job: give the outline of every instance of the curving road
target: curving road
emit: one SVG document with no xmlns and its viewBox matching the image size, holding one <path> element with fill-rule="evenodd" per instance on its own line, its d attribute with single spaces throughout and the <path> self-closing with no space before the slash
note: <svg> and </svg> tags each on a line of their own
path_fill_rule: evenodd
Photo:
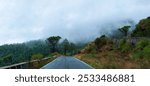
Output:
<svg viewBox="0 0 150 86">
<path fill-rule="evenodd" d="M 93 68 L 84 62 L 74 57 L 70 57 L 62 56 L 60 57 L 59 57 L 53 61 L 42 67 L 41 69 L 91 69 Z"/>
</svg>

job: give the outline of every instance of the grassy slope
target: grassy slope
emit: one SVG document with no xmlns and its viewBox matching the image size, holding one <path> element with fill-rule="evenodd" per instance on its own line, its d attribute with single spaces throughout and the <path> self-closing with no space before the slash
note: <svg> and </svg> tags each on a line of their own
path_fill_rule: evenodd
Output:
<svg viewBox="0 0 150 86">
<path fill-rule="evenodd" d="M 80 53 L 76 55 L 76 57 L 88 63 L 95 68 L 150 68 L 150 17 L 143 19 L 137 24 L 135 29 L 132 33 L 131 36 L 134 37 L 143 37 L 138 40 L 135 45 L 131 45 L 133 44 L 127 40 L 131 39 L 133 38 L 122 38 L 120 41 L 119 39 L 119 43 L 114 42 L 113 40 L 108 38 L 104 36 L 100 36 L 102 37 L 96 39 L 96 40 L 85 47 Z"/>
<path fill-rule="evenodd" d="M 76 55 L 76 57 L 84 61 L 89 64 L 93 67 L 98 69 L 103 68 L 124 68 L 122 69 L 127 68 L 150 68 L 150 61 L 148 59 L 150 58 L 145 58 L 141 56 L 142 57 L 135 56 L 137 53 L 136 47 L 132 48 L 128 47 L 125 43 L 125 46 L 121 48 L 123 49 L 118 48 L 114 48 L 115 43 L 110 43 L 108 42 L 104 45 L 98 50 L 96 50 L 96 47 L 93 41 L 92 43 L 87 46 L 82 50 L 81 51 L 80 53 Z M 139 51 L 138 52 L 143 52 L 141 51 L 143 50 Z"/>
</svg>

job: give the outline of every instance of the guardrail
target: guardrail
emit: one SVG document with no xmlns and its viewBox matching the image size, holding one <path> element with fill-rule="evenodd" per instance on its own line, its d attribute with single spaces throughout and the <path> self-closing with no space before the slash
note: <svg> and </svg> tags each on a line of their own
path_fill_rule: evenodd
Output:
<svg viewBox="0 0 150 86">
<path fill-rule="evenodd" d="M 31 66 L 29 65 L 35 62 L 38 62 L 47 60 L 51 58 L 52 57 L 46 57 L 48 58 L 44 58 L 40 60 L 34 60 L 27 62 L 23 62 L 11 65 L 7 66 L 0 67 L 0 69 L 24 69 L 31 68 L 28 66 Z"/>
</svg>

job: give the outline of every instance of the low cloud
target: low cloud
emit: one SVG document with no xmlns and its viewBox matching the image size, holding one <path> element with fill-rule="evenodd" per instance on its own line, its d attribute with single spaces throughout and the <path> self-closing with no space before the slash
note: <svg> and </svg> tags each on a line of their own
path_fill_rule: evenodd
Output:
<svg viewBox="0 0 150 86">
<path fill-rule="evenodd" d="M 40 39 L 46 38 L 53 35 L 59 35 L 70 40 L 75 41 L 88 41 L 106 32 L 109 33 L 112 29 L 116 29 L 122 25 L 127 24 L 128 23 L 124 23 L 124 21 L 133 20 L 136 24 L 140 19 L 148 17 L 150 13 L 150 1 L 146 0 L 92 0 L 0 0 L 0 44 L 11 43 L 18 43 L 31 40 Z"/>
</svg>

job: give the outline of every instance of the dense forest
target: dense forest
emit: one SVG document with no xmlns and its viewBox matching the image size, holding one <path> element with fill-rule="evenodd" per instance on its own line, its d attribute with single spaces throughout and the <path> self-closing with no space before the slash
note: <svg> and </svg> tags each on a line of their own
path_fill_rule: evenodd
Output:
<svg viewBox="0 0 150 86">
<path fill-rule="evenodd" d="M 28 61 L 39 59 L 41 59 L 52 55 L 52 54 L 57 52 L 63 55 L 73 55 L 78 52 L 80 48 L 82 48 L 84 44 L 80 44 L 76 45 L 72 42 L 70 42 L 66 39 L 65 39 L 61 42 L 58 41 L 62 38 L 60 36 L 60 38 L 56 40 L 56 38 L 59 36 L 51 36 L 53 37 L 49 37 L 49 39 L 43 40 L 36 40 L 23 43 L 13 44 L 9 44 L 9 45 L 7 44 L 0 46 L 0 66 L 5 66 L 18 63 Z"/>
<path fill-rule="evenodd" d="M 39 40 L 35 41 L 31 41 L 26 43 L 14 44 L 6 45 L 8 44 L 0 46 L 0 66 L 10 65 L 13 64 L 26 61 L 30 61 L 32 56 L 32 55 L 37 54 L 43 54 L 41 55 L 46 56 L 48 55 L 50 50 L 49 49 L 48 45 L 43 41 L 42 40 Z"/>
</svg>

